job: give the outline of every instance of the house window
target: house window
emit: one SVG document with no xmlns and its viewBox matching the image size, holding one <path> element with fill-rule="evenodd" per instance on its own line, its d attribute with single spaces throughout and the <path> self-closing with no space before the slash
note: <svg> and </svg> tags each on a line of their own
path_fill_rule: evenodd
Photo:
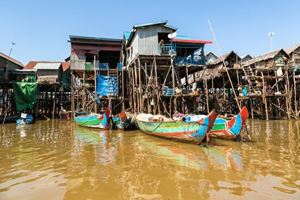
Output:
<svg viewBox="0 0 300 200">
<path fill-rule="evenodd" d="M 87 53 L 85 54 L 86 60 L 86 62 L 93 62 L 94 60 L 94 55 L 92 54 Z"/>
</svg>

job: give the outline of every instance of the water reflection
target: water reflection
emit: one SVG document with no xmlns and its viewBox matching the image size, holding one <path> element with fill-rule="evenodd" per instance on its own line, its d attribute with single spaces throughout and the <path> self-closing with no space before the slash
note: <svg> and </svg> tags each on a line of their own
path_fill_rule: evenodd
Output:
<svg viewBox="0 0 300 200">
<path fill-rule="evenodd" d="M 232 141 L 212 140 L 207 147 L 175 142 L 146 135 L 138 131 L 127 132 L 119 131 L 105 131 L 82 128 L 68 121 L 50 120 L 48 121 L 39 121 L 32 125 L 17 127 L 13 124 L 2 125 L 0 129 L 0 199 L 19 199 L 25 196 L 29 196 L 33 199 L 151 199 L 267 199 L 275 197 L 279 199 L 299 199 L 300 191 L 300 121 L 253 121 L 249 120 L 248 125 L 254 142 L 241 143 Z"/>
<path fill-rule="evenodd" d="M 117 152 L 123 137 L 122 133 L 117 133 L 113 134 L 108 131 L 104 130 L 90 129 L 77 126 L 75 128 L 75 145 L 79 148 L 79 150 L 81 145 L 77 143 L 79 142 L 83 142 L 85 144 L 89 144 L 93 145 L 94 150 L 95 154 L 96 163 L 104 165 L 111 163 L 116 160 Z M 78 149 L 76 150 L 78 153 Z"/>
</svg>

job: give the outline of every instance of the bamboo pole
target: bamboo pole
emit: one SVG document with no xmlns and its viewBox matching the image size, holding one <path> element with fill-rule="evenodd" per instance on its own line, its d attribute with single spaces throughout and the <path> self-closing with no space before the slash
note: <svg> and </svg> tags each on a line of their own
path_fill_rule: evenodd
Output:
<svg viewBox="0 0 300 200">
<path fill-rule="evenodd" d="M 73 70 L 71 70 L 71 119 L 74 119 L 75 115 L 75 95 L 74 86 L 74 82 L 73 78 L 74 80 Z"/>
<path fill-rule="evenodd" d="M 276 85 L 276 89 L 278 93 L 279 91 L 278 80 L 276 77 L 275 81 L 276 79 L 276 84 L 275 82 Z M 281 107 L 280 99 L 277 97 L 276 96 L 277 102 L 279 107 Z M 278 117 L 281 118 L 281 111 L 280 113 L 278 109 Z"/>
<path fill-rule="evenodd" d="M 225 70 L 231 85 L 231 87 L 233 90 L 234 95 L 236 103 L 239 109 L 239 111 L 241 111 L 241 107 L 239 103 L 238 98 L 236 94 L 234 86 L 229 73 L 227 67 L 225 63 L 224 57 L 222 57 L 223 68 L 224 66 L 225 68 Z M 221 49 L 218 43 L 214 32 L 211 24 L 210 21 L 208 21 L 210 26 L 211 30 L 212 33 L 217 46 L 220 51 L 221 51 Z"/>
<path fill-rule="evenodd" d="M 158 108 L 158 114 L 161 114 L 159 103 L 160 95 L 159 97 L 158 85 L 158 81 L 157 68 L 156 59 L 154 56 L 154 63 L 155 77 L 155 89 L 157 94 L 157 98 L 156 105 Z M 156 113 L 156 108 L 155 111 Z"/>
<path fill-rule="evenodd" d="M 268 111 L 268 107 L 266 95 L 266 89 L 264 77 L 263 72 L 261 72 L 263 84 L 263 92 L 262 96 L 263 94 L 263 99 L 265 106 L 266 121 L 267 120 L 269 120 Z"/>
<path fill-rule="evenodd" d="M 137 78 L 137 73 L 136 60 L 134 63 L 134 83 L 135 93 L 135 97 L 136 111 L 139 112 L 139 94 L 137 90 L 138 80 L 137 81 L 138 76 Z"/>
<path fill-rule="evenodd" d="M 207 79 L 205 79 L 205 88 L 206 92 L 205 90 L 206 97 L 206 101 L 207 113 L 211 112 L 210 111 L 209 106 L 209 101 L 208 97 L 209 99 L 208 86 Z"/>
<path fill-rule="evenodd" d="M 124 85 L 125 87 L 124 70 L 122 65 L 121 78 L 122 84 L 121 88 L 122 86 L 122 111 L 126 110 L 125 109 L 125 98 L 124 96 L 125 94 L 124 88 L 125 89 Z"/>
<path fill-rule="evenodd" d="M 298 110 L 297 95 L 297 90 L 295 76 L 295 72 L 293 72 L 293 78 L 294 92 L 294 107 L 295 111 L 296 115 L 295 113 L 296 119 L 298 116 Z"/>
<path fill-rule="evenodd" d="M 251 113 L 251 117 L 253 121 L 254 118 L 254 113 L 253 104 L 253 100 L 251 97 L 250 99 Z"/>
<path fill-rule="evenodd" d="M 172 73 L 172 85 L 174 92 L 173 107 L 174 113 L 177 112 L 177 104 L 176 95 L 175 86 L 176 88 L 175 81 L 176 81 L 175 78 L 175 69 L 173 63 L 173 59 L 174 59 L 172 55 L 171 59 Z M 172 112 L 170 112 L 170 115 L 172 115 Z"/>
<path fill-rule="evenodd" d="M 147 97 L 147 113 L 149 113 L 151 109 L 150 101 L 148 91 L 148 85 L 150 80 L 148 80 L 148 69 L 146 61 L 144 64 L 145 68 L 145 80 L 146 88 L 145 92 Z"/>
<path fill-rule="evenodd" d="M 56 104 L 55 106 L 56 96 L 56 88 L 55 86 L 54 96 L 52 92 L 51 91 L 52 94 L 51 99 L 52 97 L 53 104 L 52 115 L 52 119 L 54 119 L 55 115 L 55 108 Z"/>
<path fill-rule="evenodd" d="M 96 55 L 94 55 L 94 60 L 93 64 L 94 72 L 94 88 L 95 96 L 95 100 L 94 105 L 95 103 L 94 108 L 94 112 L 97 113 L 97 105 L 96 100 L 98 96 L 97 95 L 97 87 L 96 72 Z"/>
<path fill-rule="evenodd" d="M 137 109 L 136 104 L 136 100 L 135 102 L 136 98 L 136 94 L 134 93 L 136 93 L 135 88 L 135 80 L 134 73 L 134 69 L 133 67 L 131 71 L 132 73 L 132 92 L 133 102 L 132 100 L 133 104 L 133 109 L 135 114 L 137 112 L 136 107 Z"/>
<path fill-rule="evenodd" d="M 291 117 L 290 108 L 289 103 L 290 105 L 290 91 L 289 91 L 290 89 L 289 84 L 289 80 L 288 73 L 286 73 L 286 107 L 288 118 L 289 120 Z"/>
<path fill-rule="evenodd" d="M 143 108 L 143 95 L 142 90 L 141 75 L 141 65 L 139 57 L 138 60 L 138 68 L 139 78 L 138 76 L 139 80 L 139 98 L 140 104 L 139 102 L 140 107 L 139 112 L 141 112 Z"/>
</svg>

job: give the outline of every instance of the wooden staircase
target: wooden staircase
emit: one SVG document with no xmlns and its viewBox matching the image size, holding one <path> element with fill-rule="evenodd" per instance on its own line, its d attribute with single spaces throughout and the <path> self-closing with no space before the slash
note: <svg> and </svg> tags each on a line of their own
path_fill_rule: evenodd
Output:
<svg viewBox="0 0 300 200">
<path fill-rule="evenodd" d="M 251 93 L 255 92 L 258 87 L 257 84 L 256 77 L 254 73 L 252 68 L 249 66 L 243 66 L 242 69 L 246 79 L 249 85 L 249 92 L 253 92 Z"/>
</svg>

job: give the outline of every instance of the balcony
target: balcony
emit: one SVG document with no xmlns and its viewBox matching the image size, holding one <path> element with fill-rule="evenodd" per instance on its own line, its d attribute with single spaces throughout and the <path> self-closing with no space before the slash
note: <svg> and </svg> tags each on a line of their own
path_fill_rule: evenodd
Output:
<svg viewBox="0 0 300 200">
<path fill-rule="evenodd" d="M 161 49 L 160 48 L 161 52 L 161 55 L 176 55 L 176 44 L 166 44 L 160 47 Z"/>
<path fill-rule="evenodd" d="M 177 66 L 186 65 L 205 65 L 205 57 L 200 55 L 198 55 L 190 56 L 192 55 L 185 57 L 176 57 L 174 61 L 174 62 Z"/>
<path fill-rule="evenodd" d="M 175 57 L 174 64 L 177 65 L 205 65 L 205 57 L 201 55 L 196 55 L 180 56 L 177 53 L 177 49 L 179 52 L 182 47 L 175 46 L 177 45 L 175 44 L 166 44 L 160 47 L 161 53 L 161 55 L 174 55 Z"/>
<path fill-rule="evenodd" d="M 99 70 L 108 70 L 109 68 L 109 63 L 99 63 Z"/>
</svg>

